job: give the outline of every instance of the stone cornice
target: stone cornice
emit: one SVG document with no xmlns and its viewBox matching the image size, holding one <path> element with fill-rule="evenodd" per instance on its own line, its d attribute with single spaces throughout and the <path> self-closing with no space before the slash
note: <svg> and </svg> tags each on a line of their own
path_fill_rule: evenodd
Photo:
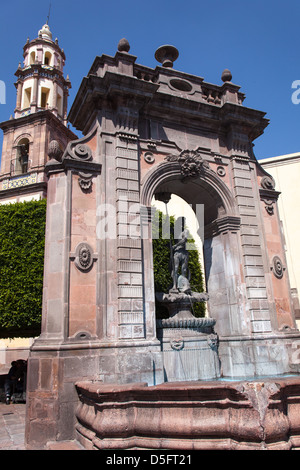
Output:
<svg viewBox="0 0 300 470">
<path fill-rule="evenodd" d="M 237 216 L 233 216 L 227 215 L 229 216 L 222 217 L 215 220 L 211 223 L 205 227 L 205 238 L 210 238 L 218 235 L 222 233 L 232 232 L 236 232 L 240 229 L 241 219 L 241 218 Z"/>
<path fill-rule="evenodd" d="M 62 156 L 62 158 L 58 153 L 57 157 L 49 152 L 50 160 L 45 167 L 45 173 L 48 178 L 52 174 L 70 170 L 76 172 L 80 177 L 79 184 L 83 190 L 89 189 L 92 178 L 98 174 L 101 174 L 102 165 L 93 161 L 93 155 L 91 149 L 85 142 L 96 132 L 96 128 L 91 131 L 89 135 L 77 140 L 69 142 Z"/>
<path fill-rule="evenodd" d="M 45 182 L 39 182 L 41 183 L 37 183 L 26 186 L 22 186 L 18 188 L 13 188 L 4 190 L 0 190 L 0 200 L 18 196 L 21 195 L 23 196 L 27 194 L 37 193 L 38 192 L 47 190 L 47 183 Z"/>
<path fill-rule="evenodd" d="M 6 132 L 12 129 L 18 129 L 16 128 L 32 125 L 34 125 L 39 122 L 46 122 L 50 123 L 51 122 L 68 136 L 71 140 L 77 139 L 77 136 L 69 128 L 64 125 L 62 121 L 58 118 L 49 110 L 44 110 L 24 116 L 8 120 L 0 123 L 0 129 Z"/>
<path fill-rule="evenodd" d="M 53 80 L 57 80 L 65 88 L 71 88 L 71 83 L 69 80 L 65 79 L 63 74 L 58 68 L 37 63 L 38 64 L 32 64 L 24 68 L 20 68 L 16 71 L 15 75 L 18 79 L 18 81 L 37 76 L 37 77 L 48 78 Z"/>
<path fill-rule="evenodd" d="M 124 99 L 128 98 L 134 102 L 139 112 L 143 111 L 143 115 L 159 119 L 163 116 L 170 122 L 179 123 L 187 121 L 187 124 L 197 127 L 202 126 L 217 130 L 221 127 L 225 128 L 242 125 L 250 140 L 254 140 L 261 135 L 268 124 L 268 120 L 264 118 L 265 113 L 233 103 L 224 103 L 221 107 L 206 102 L 189 99 L 183 96 L 168 94 L 159 90 L 159 85 L 142 80 L 138 80 L 133 77 L 107 72 L 104 77 L 90 77 L 84 79 L 70 111 L 68 119 L 78 130 L 85 131 L 91 114 L 112 104 L 111 100 Z"/>
<path fill-rule="evenodd" d="M 27 42 L 23 48 L 24 54 L 26 53 L 27 49 L 33 46 L 38 45 L 43 45 L 49 47 L 50 47 L 60 54 L 65 61 L 66 57 L 64 52 L 56 42 L 42 38 L 36 38 L 28 42 Z"/>
</svg>

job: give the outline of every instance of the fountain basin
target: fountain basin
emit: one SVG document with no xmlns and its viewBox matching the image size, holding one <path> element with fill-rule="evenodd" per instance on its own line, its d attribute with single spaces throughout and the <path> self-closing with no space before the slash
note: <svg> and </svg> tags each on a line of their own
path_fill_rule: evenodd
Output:
<svg viewBox="0 0 300 470">
<path fill-rule="evenodd" d="M 134 383 L 125 385 L 82 382 L 76 384 L 80 402 L 76 414 L 78 422 L 76 428 L 77 438 L 86 449 L 149 449 L 200 450 L 279 450 L 300 449 L 300 377 L 275 377 L 262 380 L 231 382 L 214 381 L 208 382 L 185 382 L 169 383 L 148 387 L 146 383 Z"/>
</svg>

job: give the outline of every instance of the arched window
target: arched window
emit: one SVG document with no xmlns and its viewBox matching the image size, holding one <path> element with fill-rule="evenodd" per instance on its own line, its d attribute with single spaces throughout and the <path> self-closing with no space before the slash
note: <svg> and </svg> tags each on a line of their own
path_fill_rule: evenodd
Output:
<svg viewBox="0 0 300 470">
<path fill-rule="evenodd" d="M 63 113 L 62 103 L 62 99 L 61 95 L 58 94 L 57 99 L 57 107 L 58 113 L 61 117 Z"/>
<path fill-rule="evenodd" d="M 31 87 L 24 89 L 23 105 L 23 109 L 26 109 L 30 107 L 31 99 Z"/>
<path fill-rule="evenodd" d="M 48 107 L 49 103 L 49 98 L 50 90 L 48 88 L 44 88 L 44 86 L 41 90 L 41 108 L 47 109 L 46 108 Z"/>
<path fill-rule="evenodd" d="M 36 55 L 35 51 L 32 51 L 30 55 L 30 65 L 35 64 L 36 56 Z"/>
<path fill-rule="evenodd" d="M 17 151 L 15 167 L 15 174 L 18 175 L 27 173 L 28 169 L 29 153 L 29 140 L 26 138 L 22 138 L 18 143 L 17 147 Z"/>
<path fill-rule="evenodd" d="M 47 51 L 45 54 L 44 59 L 44 64 L 50 66 L 51 64 L 52 55 L 51 53 Z"/>
</svg>

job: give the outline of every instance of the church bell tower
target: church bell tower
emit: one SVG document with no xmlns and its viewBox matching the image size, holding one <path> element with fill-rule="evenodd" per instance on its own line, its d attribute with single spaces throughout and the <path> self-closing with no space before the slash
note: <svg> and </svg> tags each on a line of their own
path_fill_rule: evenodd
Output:
<svg viewBox="0 0 300 470">
<path fill-rule="evenodd" d="M 38 37 L 32 40 L 28 39 L 23 49 L 23 67 L 20 63 L 15 74 L 17 78 L 15 85 L 17 90 L 16 107 L 10 119 L 0 124 L 4 134 L 0 178 L 0 203 L 15 202 L 34 199 L 40 199 L 46 196 L 47 184 L 44 168 L 48 160 L 48 148 L 51 141 L 55 140 L 62 151 L 64 150 L 68 142 L 78 137 L 68 128 L 67 116 L 68 100 L 71 83 L 68 76 L 64 78 L 65 53 L 58 43 L 58 39 L 53 40 L 49 25 L 45 24 L 38 32 Z"/>
</svg>

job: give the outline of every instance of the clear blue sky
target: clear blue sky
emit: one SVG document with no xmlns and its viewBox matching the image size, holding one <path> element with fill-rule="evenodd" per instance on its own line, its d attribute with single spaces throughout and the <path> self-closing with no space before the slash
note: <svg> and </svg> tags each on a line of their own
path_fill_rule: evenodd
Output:
<svg viewBox="0 0 300 470">
<path fill-rule="evenodd" d="M 69 106 L 73 101 L 82 79 L 87 74 L 96 55 L 108 54 L 114 56 L 119 39 L 126 36 L 131 46 L 130 53 L 137 56 L 137 63 L 153 67 L 157 65 L 154 55 L 156 49 L 163 44 L 171 44 L 177 47 L 180 55 L 175 64 L 175 69 L 201 76 L 209 83 L 222 84 L 221 75 L 224 68 L 229 68 L 233 76 L 233 82 L 241 86 L 241 91 L 246 94 L 245 106 L 265 111 L 270 123 L 264 134 L 255 141 L 255 155 L 259 159 L 300 151 L 300 105 L 292 104 L 292 83 L 300 78 L 300 36 L 299 32 L 300 0 L 212 0 L 204 2 L 193 0 L 152 0 L 148 1 L 134 0 L 101 1 L 91 0 L 53 0 L 49 25 L 54 39 L 58 37 L 60 46 L 64 49 L 67 57 L 65 73 L 69 74 L 72 84 Z M 6 83 L 6 105 L 0 105 L 0 121 L 6 121 L 14 111 L 16 101 L 15 78 L 14 74 L 22 58 L 23 48 L 28 36 L 33 40 L 48 17 L 49 0 L 20 0 L 8 1 L 0 0 L 0 79 Z M 2 149 L 2 134 L 0 144 Z"/>
</svg>

